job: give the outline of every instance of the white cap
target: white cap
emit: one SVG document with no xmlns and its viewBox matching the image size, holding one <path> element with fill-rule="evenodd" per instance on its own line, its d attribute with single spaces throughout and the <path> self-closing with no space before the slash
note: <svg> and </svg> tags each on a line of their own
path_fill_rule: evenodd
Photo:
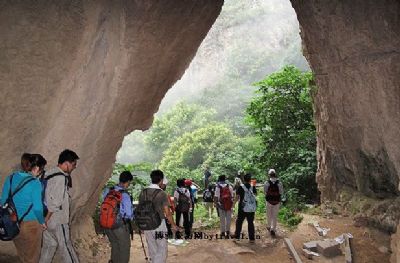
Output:
<svg viewBox="0 0 400 263">
<path fill-rule="evenodd" d="M 162 182 L 162 184 L 167 185 L 168 184 L 168 180 L 165 175 Z"/>
<path fill-rule="evenodd" d="M 275 174 L 276 174 L 275 169 L 269 169 L 268 174 L 268 175 Z"/>
</svg>

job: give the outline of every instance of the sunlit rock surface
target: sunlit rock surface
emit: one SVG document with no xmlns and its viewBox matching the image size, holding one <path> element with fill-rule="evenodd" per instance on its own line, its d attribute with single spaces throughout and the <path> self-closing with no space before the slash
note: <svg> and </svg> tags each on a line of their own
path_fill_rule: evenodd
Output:
<svg viewBox="0 0 400 263">
<path fill-rule="evenodd" d="M 318 170 L 317 179 L 323 199 L 337 199 L 343 184 L 370 197 L 381 199 L 393 198 L 398 203 L 399 187 L 400 155 L 400 45 L 400 2 L 395 0 L 381 1 L 366 0 L 346 1 L 306 1 L 292 0 L 292 4 L 296 11 L 299 20 L 304 47 L 304 53 L 314 71 L 318 88 L 316 96 L 316 119 L 318 135 Z"/>
</svg>

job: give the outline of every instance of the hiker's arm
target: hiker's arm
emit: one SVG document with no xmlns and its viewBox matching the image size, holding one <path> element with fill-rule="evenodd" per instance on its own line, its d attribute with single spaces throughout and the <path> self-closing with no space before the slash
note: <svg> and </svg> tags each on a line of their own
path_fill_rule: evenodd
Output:
<svg viewBox="0 0 400 263">
<path fill-rule="evenodd" d="M 278 186 L 279 190 L 279 194 L 282 195 L 283 195 L 283 186 L 281 182 L 279 182 Z"/>
<path fill-rule="evenodd" d="M 4 183 L 2 191 L 1 202 L 2 205 L 5 204 L 7 198 L 9 193 L 10 186 L 10 182 L 9 178 L 11 177 L 7 177 Z"/>
<path fill-rule="evenodd" d="M 33 188 L 31 193 L 32 201 L 33 206 L 32 209 L 39 223 L 43 225 L 45 222 L 45 220 L 43 214 L 42 192 L 42 188 L 41 183 L 37 180 L 33 182 L 32 183 Z"/>
<path fill-rule="evenodd" d="M 164 206 L 163 205 L 163 210 L 166 217 L 171 226 L 172 229 L 176 231 L 177 229 L 178 231 L 178 228 L 173 219 L 170 209 L 168 205 Z"/>
<path fill-rule="evenodd" d="M 125 216 L 123 218 L 132 220 L 133 218 L 133 212 L 131 200 L 130 196 L 126 193 L 124 193 L 122 194 L 121 209 L 121 214 Z"/>
<path fill-rule="evenodd" d="M 266 195 L 268 191 L 269 185 L 268 181 L 266 184 L 265 182 L 264 189 L 264 195 Z"/>
<path fill-rule="evenodd" d="M 64 176 L 56 176 L 49 180 L 48 180 L 46 189 L 45 198 L 46 200 L 49 213 L 46 217 L 46 221 L 48 221 L 51 217 L 54 212 L 57 212 L 61 210 L 62 202 L 63 204 L 64 194 L 69 194 L 67 193 L 66 193 L 65 184 L 65 180 Z"/>
</svg>

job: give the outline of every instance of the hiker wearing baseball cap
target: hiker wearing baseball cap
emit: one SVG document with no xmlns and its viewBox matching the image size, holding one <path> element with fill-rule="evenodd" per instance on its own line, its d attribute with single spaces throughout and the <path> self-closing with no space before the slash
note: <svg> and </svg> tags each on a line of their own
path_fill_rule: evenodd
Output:
<svg viewBox="0 0 400 263">
<path fill-rule="evenodd" d="M 265 183 L 264 188 L 264 192 L 266 201 L 267 213 L 267 230 L 270 231 L 271 236 L 275 237 L 276 233 L 277 220 L 281 199 L 283 192 L 283 186 L 277 177 L 275 169 L 269 169 L 268 173 L 269 179 Z"/>
</svg>

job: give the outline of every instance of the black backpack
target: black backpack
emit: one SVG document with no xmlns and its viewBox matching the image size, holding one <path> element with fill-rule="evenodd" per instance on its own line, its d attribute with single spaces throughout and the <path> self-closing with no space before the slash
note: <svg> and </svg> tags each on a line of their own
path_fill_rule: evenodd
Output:
<svg viewBox="0 0 400 263">
<path fill-rule="evenodd" d="M 203 201 L 206 202 L 213 202 L 213 195 L 212 190 L 211 192 L 208 188 L 203 194 Z"/>
<path fill-rule="evenodd" d="M 185 193 L 183 193 L 177 189 L 177 191 L 179 195 L 177 203 L 176 211 L 177 210 L 181 212 L 185 212 L 183 213 L 189 212 L 190 208 L 190 204 L 191 200 L 189 197 L 187 197 Z"/>
<path fill-rule="evenodd" d="M 163 190 L 159 189 L 155 189 L 150 199 L 148 193 L 150 188 L 145 188 L 141 193 L 139 197 L 139 203 L 135 211 L 135 220 L 137 225 L 140 230 L 153 230 L 160 226 L 161 222 L 161 219 L 154 205 L 154 200 L 158 194 Z"/>
<path fill-rule="evenodd" d="M 13 198 L 17 193 L 31 181 L 35 180 L 35 178 L 31 177 L 26 178 L 19 183 L 14 192 L 12 192 L 12 185 L 13 173 L 10 177 L 10 184 L 9 193 L 5 203 L 0 207 L 0 239 L 4 241 L 9 241 L 15 238 L 19 234 L 20 230 L 20 224 L 28 213 L 32 210 L 33 204 L 30 205 L 28 209 L 23 215 L 22 217 L 19 217 L 14 203 Z"/>
</svg>

